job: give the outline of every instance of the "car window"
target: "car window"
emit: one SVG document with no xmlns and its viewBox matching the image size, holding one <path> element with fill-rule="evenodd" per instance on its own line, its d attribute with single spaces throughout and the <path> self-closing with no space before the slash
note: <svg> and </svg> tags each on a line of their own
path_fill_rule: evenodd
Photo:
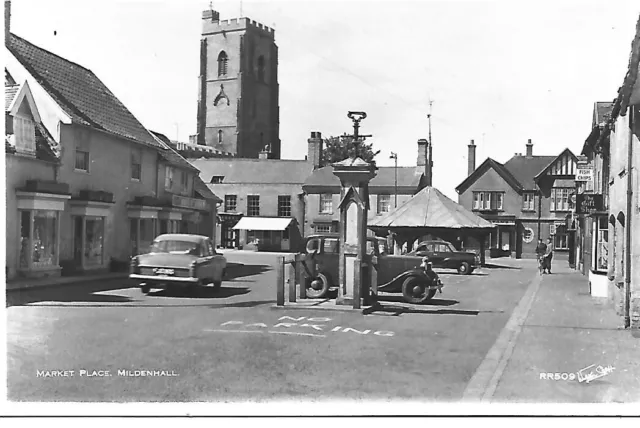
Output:
<svg viewBox="0 0 640 428">
<path fill-rule="evenodd" d="M 427 252 L 428 250 L 427 246 L 426 245 L 423 245 L 419 246 L 416 250 L 416 252 Z"/>
<path fill-rule="evenodd" d="M 208 241 L 204 241 L 202 247 L 202 256 L 207 257 L 212 255 L 210 242 Z"/>
<path fill-rule="evenodd" d="M 335 254 L 339 253 L 339 240 L 335 238 L 325 238 L 324 243 L 324 253 L 331 254 Z"/>
<path fill-rule="evenodd" d="M 370 240 L 367 240 L 366 243 L 366 254 L 370 255 L 375 254 L 375 242 Z"/>
<path fill-rule="evenodd" d="M 387 242 L 383 240 L 378 240 L 378 252 L 381 254 L 387 254 Z"/>
<path fill-rule="evenodd" d="M 435 245 L 433 244 L 429 244 L 425 247 L 427 247 L 427 251 L 430 252 L 435 252 L 437 249 Z"/>
<path fill-rule="evenodd" d="M 440 250 L 438 251 L 443 252 L 452 252 L 447 244 L 439 244 Z"/>
<path fill-rule="evenodd" d="M 177 240 L 162 240 L 158 241 L 154 241 L 151 247 L 151 252 L 158 253 L 186 254 L 200 255 L 200 245 L 196 242 Z"/>
<path fill-rule="evenodd" d="M 307 242 L 306 249 L 307 253 L 312 253 L 318 250 L 319 250 L 319 248 L 320 240 L 316 238 L 317 239 L 311 239 Z"/>
<path fill-rule="evenodd" d="M 211 255 L 215 255 L 217 254 L 214 247 L 213 248 L 213 244 L 211 240 L 207 240 L 207 244 L 209 248 L 209 251 Z"/>
</svg>

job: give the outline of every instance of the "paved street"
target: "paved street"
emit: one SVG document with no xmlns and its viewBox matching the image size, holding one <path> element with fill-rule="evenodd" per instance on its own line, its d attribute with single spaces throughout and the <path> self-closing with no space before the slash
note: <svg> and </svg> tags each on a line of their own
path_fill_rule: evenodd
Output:
<svg viewBox="0 0 640 428">
<path fill-rule="evenodd" d="M 10 292 L 8 296 L 8 364 L 9 396 L 10 400 L 151 401 L 274 399 L 383 398 L 457 400 L 499 334 L 534 274 L 532 269 L 484 269 L 469 276 L 443 274 L 446 290 L 428 305 L 407 307 L 396 294 L 384 296 L 385 310 L 366 316 L 357 313 L 313 310 L 274 310 L 275 294 L 274 255 L 227 253 L 229 261 L 245 263 L 242 269 L 217 292 L 202 292 L 198 297 L 158 291 L 145 296 L 127 280 L 75 284 L 53 288 Z M 148 377 L 118 375 L 119 370 L 164 370 L 176 376 Z M 42 377 L 44 370 L 75 370 L 67 377 Z"/>
</svg>

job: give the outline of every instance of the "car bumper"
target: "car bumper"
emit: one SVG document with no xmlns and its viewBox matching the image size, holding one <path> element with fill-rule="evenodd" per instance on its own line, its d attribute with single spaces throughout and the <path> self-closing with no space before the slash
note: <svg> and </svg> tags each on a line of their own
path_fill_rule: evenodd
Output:
<svg viewBox="0 0 640 428">
<path fill-rule="evenodd" d="M 130 274 L 129 278 L 141 281 L 145 281 L 157 283 L 161 283 L 165 282 L 170 283 L 174 283 L 193 284 L 198 282 L 198 278 L 188 277 L 175 277 L 165 276 L 167 277 L 160 276 L 146 275 L 134 274 Z"/>
</svg>

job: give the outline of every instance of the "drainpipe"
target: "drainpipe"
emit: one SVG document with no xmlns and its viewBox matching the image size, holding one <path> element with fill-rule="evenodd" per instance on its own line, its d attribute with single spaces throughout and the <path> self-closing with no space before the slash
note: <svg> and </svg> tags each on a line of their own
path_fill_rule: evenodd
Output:
<svg viewBox="0 0 640 428">
<path fill-rule="evenodd" d="M 624 324 L 625 328 L 629 328 L 631 324 L 630 319 L 631 283 L 631 235 L 632 203 L 633 194 L 632 179 L 632 174 L 633 134 L 635 118 L 635 106 L 631 106 L 629 117 L 628 157 L 627 174 L 627 193 L 626 222 L 626 242 L 625 265 L 625 295 Z"/>
</svg>

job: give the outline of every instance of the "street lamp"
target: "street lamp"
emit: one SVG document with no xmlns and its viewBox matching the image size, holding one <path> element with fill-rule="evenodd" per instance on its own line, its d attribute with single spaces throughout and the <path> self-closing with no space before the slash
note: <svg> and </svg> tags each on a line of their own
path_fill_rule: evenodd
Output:
<svg viewBox="0 0 640 428">
<path fill-rule="evenodd" d="M 398 194 L 397 187 L 397 178 L 398 158 L 397 153 L 393 152 L 391 152 L 390 159 L 394 159 L 395 161 L 394 174 L 394 182 L 395 198 L 395 202 L 394 207 L 397 208 L 397 198 Z"/>
</svg>

